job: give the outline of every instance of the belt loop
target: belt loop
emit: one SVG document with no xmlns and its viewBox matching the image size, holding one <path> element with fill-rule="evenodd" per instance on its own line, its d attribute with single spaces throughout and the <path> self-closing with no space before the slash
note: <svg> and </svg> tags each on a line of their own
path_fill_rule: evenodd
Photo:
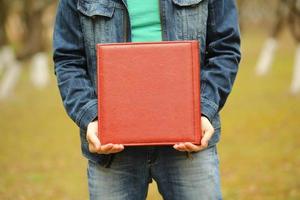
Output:
<svg viewBox="0 0 300 200">
<path fill-rule="evenodd" d="M 104 165 L 105 168 L 110 168 L 111 165 L 114 158 L 115 154 L 109 154 L 107 160 Z"/>
<path fill-rule="evenodd" d="M 186 151 L 186 156 L 187 158 L 192 160 L 193 158 L 193 154 L 192 156 L 191 152 Z"/>
</svg>

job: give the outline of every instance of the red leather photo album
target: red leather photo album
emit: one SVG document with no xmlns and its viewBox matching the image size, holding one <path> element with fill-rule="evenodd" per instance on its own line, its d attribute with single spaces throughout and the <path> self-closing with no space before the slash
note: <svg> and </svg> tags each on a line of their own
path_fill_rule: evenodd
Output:
<svg viewBox="0 0 300 200">
<path fill-rule="evenodd" d="M 98 88 L 97 86 L 98 98 L 98 136 L 102 144 L 110 143 L 128 146 L 155 145 L 172 145 L 181 142 L 191 142 L 195 144 L 200 144 L 201 137 L 200 84 L 200 79 L 199 42 L 194 40 L 188 41 L 139 42 L 97 44 L 97 63 L 98 67 L 97 74 Z"/>
</svg>

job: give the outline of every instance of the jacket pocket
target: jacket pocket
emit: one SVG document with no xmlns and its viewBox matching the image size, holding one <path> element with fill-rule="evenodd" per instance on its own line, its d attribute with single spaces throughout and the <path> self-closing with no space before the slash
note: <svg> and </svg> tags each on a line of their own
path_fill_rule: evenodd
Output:
<svg viewBox="0 0 300 200">
<path fill-rule="evenodd" d="M 115 8 L 115 3 L 111 1 L 107 0 L 79 0 L 77 5 L 77 9 L 83 14 L 89 17 L 100 16 L 110 17 L 111 18 L 113 16 Z"/>
<path fill-rule="evenodd" d="M 204 0 L 172 0 L 174 4 L 175 4 L 179 6 L 194 6 L 198 4 Z"/>
<path fill-rule="evenodd" d="M 124 24 L 125 8 L 123 4 L 110 0 L 78 0 L 77 9 L 79 13 L 81 21 L 82 29 L 86 43 L 94 50 L 96 44 L 106 42 L 115 42 L 119 40 L 123 39 L 122 35 L 124 31 Z"/>
</svg>

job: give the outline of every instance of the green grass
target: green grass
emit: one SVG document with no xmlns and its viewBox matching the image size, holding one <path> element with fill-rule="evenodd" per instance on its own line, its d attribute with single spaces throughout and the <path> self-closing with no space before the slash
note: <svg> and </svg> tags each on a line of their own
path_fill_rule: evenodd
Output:
<svg viewBox="0 0 300 200">
<path fill-rule="evenodd" d="M 294 45 L 288 34 L 284 34 L 272 71 L 265 78 L 259 78 L 254 75 L 254 67 L 261 47 L 266 35 L 257 30 L 256 32 L 248 32 L 243 37 L 243 59 L 233 92 L 221 114 L 223 119 L 222 136 L 218 151 L 221 161 L 222 186 L 224 199 L 264 199 L 300 199 L 300 140 L 299 136 L 300 116 L 300 96 L 291 96 L 288 92 L 291 77 L 294 51 Z M 65 114 L 56 85 L 53 72 L 51 85 L 45 90 L 39 91 L 33 88 L 29 81 L 27 68 L 25 68 L 14 97 L 5 102 L 0 102 L 0 199 L 9 200 L 22 200 L 33 199 L 50 200 L 54 199 L 63 200 L 76 200 L 87 199 L 86 161 L 81 155 L 78 131 L 75 125 Z M 148 199 L 160 199 L 155 185 L 151 184 Z"/>
</svg>

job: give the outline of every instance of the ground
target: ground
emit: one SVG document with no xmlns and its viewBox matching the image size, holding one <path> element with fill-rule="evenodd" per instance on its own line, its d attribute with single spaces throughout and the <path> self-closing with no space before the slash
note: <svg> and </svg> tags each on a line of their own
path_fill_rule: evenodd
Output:
<svg viewBox="0 0 300 200">
<path fill-rule="evenodd" d="M 260 200 L 283 199 L 295 200 L 300 198 L 300 137 L 300 96 L 291 96 L 288 91 L 292 73 L 293 58 L 295 46 L 287 32 L 282 36 L 279 50 L 272 71 L 264 78 L 255 77 L 254 68 L 261 47 L 266 36 L 264 32 L 259 30 L 253 30 L 243 34 L 243 59 L 235 85 L 225 107 L 221 113 L 223 122 L 221 142 L 217 145 L 221 163 L 222 188 L 224 199 Z M 75 125 L 65 113 L 55 83 L 55 77 L 51 67 L 52 80 L 51 84 L 46 90 L 38 91 L 29 84 L 28 68 L 24 68 L 24 72 L 13 97 L 5 102 L 0 102 L 0 199 L 15 200 L 39 199 L 44 200 L 77 200 L 88 199 L 86 176 L 86 162 L 80 152 L 78 131 Z M 154 184 L 150 185 L 148 200 L 161 200 Z"/>
</svg>

